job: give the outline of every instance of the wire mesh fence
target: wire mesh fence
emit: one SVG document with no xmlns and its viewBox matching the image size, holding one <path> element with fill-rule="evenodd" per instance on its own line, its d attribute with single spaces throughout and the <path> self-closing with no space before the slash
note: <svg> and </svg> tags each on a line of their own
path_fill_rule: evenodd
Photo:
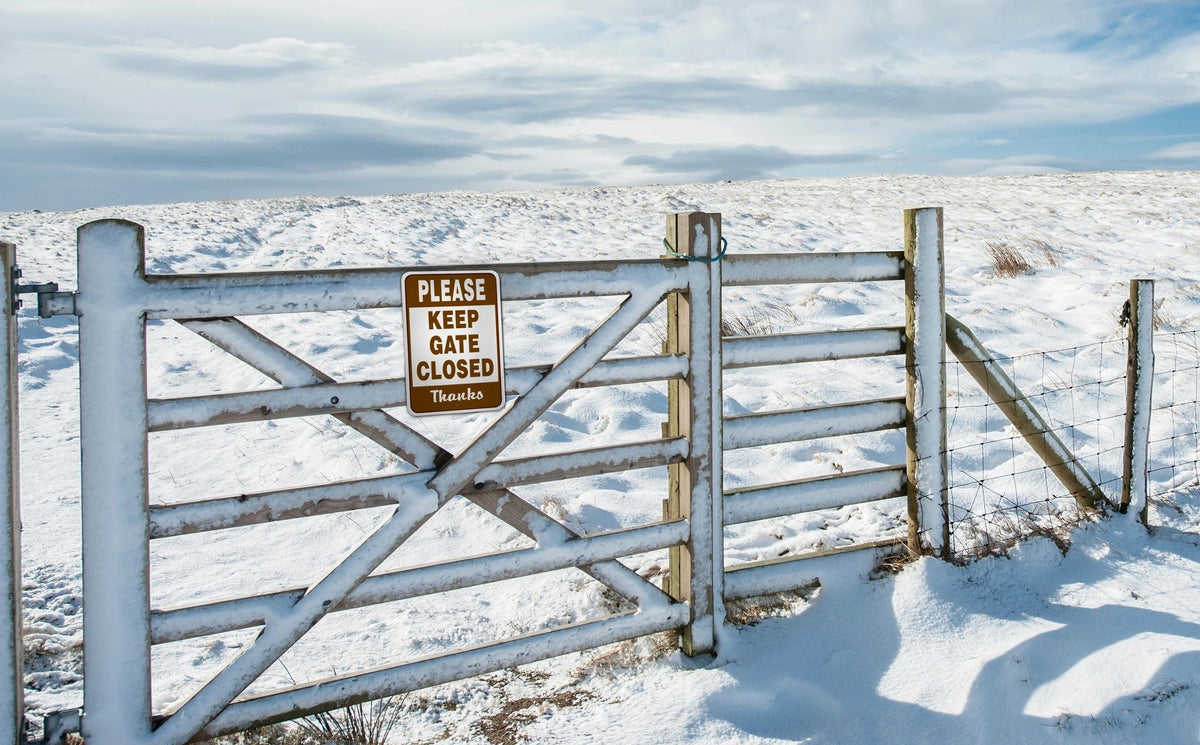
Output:
<svg viewBox="0 0 1200 745">
<path fill-rule="evenodd" d="M 1058 541 L 1064 540 L 1065 530 L 1084 517 L 1070 490 L 1058 481 L 1045 461 L 1037 455 L 996 404 L 996 392 L 982 389 L 957 361 L 947 361 L 947 458 L 951 547 L 954 555 L 963 558 L 1005 551 L 1018 539 L 1031 535 L 1044 535 Z M 1051 430 L 1114 503 L 1120 496 L 1125 411 L 1127 339 L 1121 338 L 1047 351 L 993 357 L 1049 425 Z"/>
<path fill-rule="evenodd" d="M 1154 392 L 1149 441 L 1148 495 L 1152 508 L 1160 518 L 1167 518 L 1174 494 L 1200 489 L 1200 372 L 1200 332 L 1193 330 L 1155 335 L 1155 363 Z"/>
</svg>

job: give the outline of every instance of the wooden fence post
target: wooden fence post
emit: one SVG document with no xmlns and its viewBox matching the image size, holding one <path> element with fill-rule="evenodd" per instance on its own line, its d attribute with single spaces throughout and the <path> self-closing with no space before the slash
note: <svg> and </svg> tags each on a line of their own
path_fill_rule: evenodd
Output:
<svg viewBox="0 0 1200 745">
<path fill-rule="evenodd" d="M 1153 329 L 1154 284 L 1152 280 L 1131 280 L 1128 305 L 1129 334 L 1127 368 L 1127 405 L 1125 427 L 1122 490 L 1119 511 L 1125 514 L 1131 505 L 1138 511 L 1140 521 L 1148 527 L 1147 474 L 1149 429 L 1151 412 L 1154 364 Z"/>
<path fill-rule="evenodd" d="M 908 532 L 908 549 L 915 555 L 928 550 L 946 559 L 950 554 L 948 503 L 946 489 L 945 362 L 943 240 L 943 215 L 941 207 L 904 210 L 906 361 L 906 452 Z"/>
<path fill-rule="evenodd" d="M 20 541 L 18 406 L 17 367 L 17 307 L 14 289 L 15 245 L 0 242 L 0 258 L 3 264 L 4 290 L 0 295 L 4 313 L 5 340 L 0 349 L 0 367 L 5 375 L 3 403 L 0 407 L 0 424 L 8 439 L 0 459 L 0 512 L 3 516 L 3 523 L 0 527 L 0 582 L 6 583 L 0 610 L 0 655 L 4 659 L 0 663 L 0 741 L 21 742 L 24 729 L 22 613 L 22 591 Z"/>
<path fill-rule="evenodd" d="M 723 592 L 723 550 L 721 352 L 720 314 L 721 280 L 720 252 L 721 227 L 720 214 L 691 212 L 667 215 L 667 244 L 678 254 L 697 258 L 689 262 L 689 292 L 668 295 L 666 352 L 689 357 L 687 377 L 669 381 L 667 437 L 687 437 L 690 452 L 686 461 L 669 467 L 669 488 L 665 514 L 668 519 L 686 519 L 690 525 L 687 544 L 670 549 L 669 570 L 664 589 L 672 598 L 689 604 L 689 624 L 682 630 L 681 647 L 688 656 L 715 652 L 719 629 L 724 619 Z"/>
</svg>

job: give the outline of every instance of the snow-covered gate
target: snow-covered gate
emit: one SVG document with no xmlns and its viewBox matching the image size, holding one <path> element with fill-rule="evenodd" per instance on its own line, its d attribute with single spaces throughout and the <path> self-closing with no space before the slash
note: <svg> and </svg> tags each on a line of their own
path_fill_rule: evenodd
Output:
<svg viewBox="0 0 1200 745">
<path fill-rule="evenodd" d="M 715 651 L 726 600 L 796 587 L 798 561 L 725 567 L 722 550 L 724 525 L 908 494 L 911 549 L 941 551 L 944 545 L 942 378 L 941 212 L 930 208 L 905 212 L 905 252 L 721 256 L 720 215 L 689 213 L 669 216 L 667 244 L 681 259 L 487 266 L 499 274 L 503 300 L 613 296 L 624 298 L 568 355 L 548 368 L 509 369 L 507 379 L 513 399 L 492 427 L 454 454 L 384 411 L 405 404 L 403 379 L 339 382 L 238 320 L 251 315 L 399 307 L 404 268 L 202 275 L 146 275 L 142 227 L 119 220 L 93 222 L 78 229 L 78 293 L 49 296 L 51 312 L 79 316 L 85 637 L 83 734 L 90 745 L 178 744 L 670 629 L 680 629 L 688 654 Z M 637 610 L 380 669 L 367 670 L 264 693 L 246 694 L 248 686 L 329 613 L 576 566 L 631 602 Z M 414 466 L 410 473 L 175 504 L 150 504 L 147 471 L 149 433 L 156 431 L 316 414 L 333 416 Z M 382 505 L 393 509 L 389 517 L 340 562 L 306 587 L 157 610 L 150 605 L 150 540 Z M 907 327 L 724 340 L 720 336 L 720 287 L 730 285 L 904 280 Z M 730 367 L 907 353 L 908 397 L 724 418 L 721 409 L 721 370 Z M 495 458 L 569 388 L 663 380 L 674 381 L 670 418 L 662 439 L 509 460 Z M 723 450 L 906 426 L 909 462 L 885 469 L 722 493 Z M 580 535 L 511 491 L 523 484 L 672 464 L 674 492 L 663 521 L 600 534 Z M 170 318 L 279 382 L 278 389 L 198 397 L 146 400 L 146 322 Z M 535 540 L 534 547 L 374 574 L 374 570 L 446 503 L 461 496 Z M 155 710 L 151 693 L 151 646 L 251 627 L 260 629 L 253 642 L 188 699 L 168 710 Z M 668 351 L 649 356 L 605 360 L 606 354 L 659 304 L 669 299 Z M 616 560 L 623 556 L 671 548 L 674 565 L 666 593 Z M 20 720 L 19 629 L 5 629 L 17 646 L 6 656 L 9 721 Z M 8 602 L 19 610 L 19 582 L 8 587 Z M 15 538 L 16 515 L 10 515 L 6 536 Z"/>
</svg>

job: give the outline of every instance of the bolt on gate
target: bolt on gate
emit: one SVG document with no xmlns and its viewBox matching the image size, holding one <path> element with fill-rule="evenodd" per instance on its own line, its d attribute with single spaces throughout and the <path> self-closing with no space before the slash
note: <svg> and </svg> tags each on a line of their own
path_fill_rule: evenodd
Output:
<svg viewBox="0 0 1200 745">
<path fill-rule="evenodd" d="M 240 318 L 259 315 L 400 307 L 402 275 L 419 267 L 182 275 L 146 275 L 142 226 L 116 219 L 89 223 L 78 230 L 78 293 L 56 293 L 51 312 L 79 317 L 84 594 L 84 656 L 84 706 L 80 729 L 90 745 L 185 743 L 667 630 L 679 630 L 686 654 L 714 653 L 719 642 L 725 601 L 800 587 L 816 574 L 810 559 L 857 549 L 888 550 L 898 541 L 860 545 L 727 568 L 722 554 L 726 525 L 889 498 L 907 498 L 908 550 L 941 553 L 947 548 L 944 483 L 942 223 L 941 209 L 906 210 L 904 252 L 724 255 L 719 214 L 689 213 L 668 216 L 667 244 L 674 256 L 648 260 L 494 265 L 504 301 L 616 296 L 620 304 L 554 365 L 508 369 L 504 379 L 512 400 L 491 426 L 458 452 L 451 452 L 386 411 L 406 405 L 404 378 L 342 382 L 252 328 Z M 629 602 L 634 610 L 398 664 L 257 693 L 246 691 L 289 648 L 331 613 L 568 568 L 578 568 Z M 332 416 L 413 466 L 405 473 L 178 503 L 150 504 L 147 476 L 150 432 L 314 415 Z M 391 513 L 341 561 L 306 586 L 165 609 L 150 607 L 150 541 L 372 507 L 388 507 Z M 721 339 L 721 287 L 729 286 L 903 280 L 906 326 Z M 907 389 L 905 397 L 732 416 L 722 414 L 722 369 L 895 354 L 905 354 Z M 670 388 L 668 420 L 661 439 L 501 460 L 501 453 L 568 389 L 666 380 Z M 724 491 L 722 454 L 736 448 L 900 428 L 907 431 L 907 462 L 888 468 Z M 514 493 L 524 485 L 655 466 L 670 467 L 670 492 L 660 522 L 583 535 Z M 183 398 L 147 399 L 146 323 L 171 319 L 277 382 L 279 388 Z M 377 573 L 376 569 L 448 502 L 461 497 L 533 540 L 534 546 Z M 168 710 L 156 710 L 151 697 L 152 646 L 241 629 L 259 629 L 252 643 L 191 696 Z M 668 339 L 662 355 L 605 358 L 629 332 L 663 302 L 668 304 Z M 665 591 L 622 564 L 620 558 L 668 548 L 672 555 Z M 20 721 L 19 641 L 4 680 L 13 682 Z M 19 580 L 7 595 L 19 614 Z"/>
</svg>

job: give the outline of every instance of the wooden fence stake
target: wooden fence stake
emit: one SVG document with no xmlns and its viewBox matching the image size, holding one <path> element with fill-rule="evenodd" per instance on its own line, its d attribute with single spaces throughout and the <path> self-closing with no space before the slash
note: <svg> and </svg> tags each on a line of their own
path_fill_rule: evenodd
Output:
<svg viewBox="0 0 1200 745">
<path fill-rule="evenodd" d="M 689 363 L 687 377 L 669 381 L 667 437 L 686 437 L 690 446 L 687 461 L 669 466 L 669 485 L 664 517 L 689 520 L 689 539 L 685 545 L 671 548 L 665 590 L 672 598 L 689 604 L 690 621 L 681 634 L 681 648 L 688 656 L 715 652 L 718 632 L 723 620 L 723 551 L 721 361 L 720 307 L 721 261 L 691 261 L 688 293 L 671 293 L 667 299 L 667 353 L 688 355 Z M 691 212 L 667 215 L 667 244 L 679 254 L 707 259 L 719 256 L 721 241 L 720 214 Z"/>
<path fill-rule="evenodd" d="M 914 556 L 928 550 L 947 559 L 950 551 L 948 506 L 946 488 L 945 357 L 943 242 L 943 217 L 941 207 L 904 210 L 906 357 L 906 446 L 908 534 L 908 549 Z"/>
<path fill-rule="evenodd" d="M 1148 527 L 1147 479 L 1149 430 L 1151 411 L 1154 363 L 1153 329 L 1154 284 L 1152 280 L 1131 280 L 1128 305 L 1129 334 L 1127 368 L 1127 405 L 1125 427 L 1122 490 L 1119 512 L 1126 513 L 1131 505 L 1138 511 L 1140 521 Z"/>
</svg>

